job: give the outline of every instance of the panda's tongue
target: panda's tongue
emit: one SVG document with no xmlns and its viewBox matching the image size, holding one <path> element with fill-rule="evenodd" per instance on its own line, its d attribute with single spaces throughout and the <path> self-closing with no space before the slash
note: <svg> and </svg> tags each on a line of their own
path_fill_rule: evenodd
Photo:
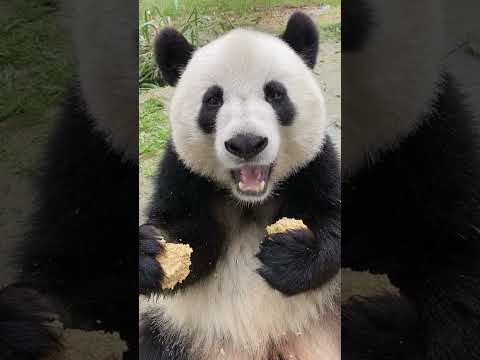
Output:
<svg viewBox="0 0 480 360">
<path fill-rule="evenodd" d="M 265 173 L 260 166 L 243 166 L 240 170 L 240 181 L 239 186 L 242 191 L 246 191 L 245 190 L 258 192 L 262 191 L 265 185 L 265 178 L 266 180 Z"/>
</svg>

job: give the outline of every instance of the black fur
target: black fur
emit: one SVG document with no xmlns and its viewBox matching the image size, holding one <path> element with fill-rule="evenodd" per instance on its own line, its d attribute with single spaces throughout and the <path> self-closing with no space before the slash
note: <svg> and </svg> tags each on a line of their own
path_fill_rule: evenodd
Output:
<svg viewBox="0 0 480 360">
<path fill-rule="evenodd" d="M 156 62 L 161 72 L 162 76 L 167 83 L 172 86 L 176 84 L 193 53 L 194 49 L 192 45 L 176 30 L 171 28 L 164 28 L 158 35 L 155 40 L 154 51 Z"/>
<path fill-rule="evenodd" d="M 200 127 L 205 133 L 209 134 L 215 132 L 216 117 L 218 112 L 223 104 L 223 89 L 216 85 L 210 87 L 205 93 L 202 99 L 202 105 L 199 114 L 198 119 L 198 123 Z"/>
<path fill-rule="evenodd" d="M 11 285 L 0 290 L 0 358 L 6 360 L 31 360 L 38 359 L 50 353 L 61 349 L 61 344 L 58 337 L 58 334 L 53 331 L 51 322 L 56 318 L 54 306 L 43 296 L 34 290 L 24 287 Z"/>
<path fill-rule="evenodd" d="M 318 254 L 322 251 L 328 252 L 328 249 L 321 249 L 319 242 L 316 240 L 314 234 L 309 230 L 297 230 L 284 233 L 274 234 L 270 236 L 262 243 L 258 257 L 264 265 L 258 271 L 261 276 L 274 288 L 287 295 L 292 295 L 316 287 L 315 282 L 322 284 L 331 277 L 331 273 L 324 274 L 316 269 L 317 265 L 316 262 L 320 260 Z M 326 278 L 317 282 L 318 276 Z M 322 266 L 319 262 L 318 267 Z"/>
<path fill-rule="evenodd" d="M 223 248 L 224 240 L 224 230 L 214 216 L 212 203 L 220 196 L 225 197 L 226 195 L 223 190 L 218 189 L 212 181 L 193 173 L 182 163 L 170 142 L 167 147 L 157 175 L 156 189 L 149 214 L 149 223 L 161 229 L 167 234 L 170 241 L 175 242 L 187 243 L 193 248 L 191 271 L 189 277 L 181 285 L 185 286 L 209 274 L 214 268 Z M 140 267 L 142 271 L 140 275 L 140 289 L 144 289 L 151 281 L 148 275 L 158 273 L 156 262 L 152 262 L 154 255 L 145 253 L 140 255 Z M 144 243 L 157 239 L 140 237 L 140 247 L 149 246 Z M 158 278 L 157 285 L 162 278 Z"/>
<path fill-rule="evenodd" d="M 452 78 L 445 75 L 438 98 L 433 105 L 433 111 L 425 116 L 417 130 L 399 144 L 398 148 L 385 151 L 376 162 L 365 167 L 343 184 L 343 220 L 342 265 L 355 269 L 387 274 L 394 285 L 400 288 L 402 294 L 412 300 L 419 314 L 418 329 L 424 334 L 425 348 L 421 359 L 480 359 L 478 336 L 480 328 L 480 168 L 478 147 L 479 139 L 470 113 L 463 104 L 464 100 Z"/>
<path fill-rule="evenodd" d="M 301 12 L 296 12 L 289 18 L 285 32 L 281 35 L 281 39 L 285 41 L 304 61 L 312 70 L 315 65 L 317 57 L 319 40 L 318 30 L 312 20 L 308 16 Z"/>
<path fill-rule="evenodd" d="M 141 294 L 149 295 L 158 290 L 158 285 L 163 279 L 164 274 L 163 271 L 155 257 L 162 254 L 163 247 L 159 244 L 160 232 L 155 226 L 149 224 L 145 224 L 139 227 L 139 290 Z"/>
<path fill-rule="evenodd" d="M 342 351 L 341 356 L 343 360 L 420 360 L 418 349 L 423 347 L 422 333 L 418 326 L 418 316 L 413 305 L 404 298 L 396 295 L 384 295 L 366 299 L 362 298 L 353 298 L 342 306 Z"/>
<path fill-rule="evenodd" d="M 280 82 L 276 81 L 269 81 L 264 87 L 265 98 L 267 102 L 269 102 L 274 110 L 279 121 L 282 126 L 288 126 L 292 124 L 295 117 L 296 112 L 294 104 L 291 101 L 289 97 L 286 89 Z"/>
<path fill-rule="evenodd" d="M 313 161 L 296 174 L 289 178 L 280 191 L 280 195 L 283 199 L 281 209 L 276 220 L 283 217 L 302 219 L 311 231 L 298 231 L 275 235 L 273 239 L 267 239 L 262 243 L 260 252 L 258 256 L 264 266 L 258 271 L 269 283 L 273 287 L 288 295 L 293 295 L 311 289 L 318 288 L 333 277 L 340 270 L 340 240 L 341 236 L 340 223 L 340 186 L 338 161 L 335 148 L 328 136 L 322 150 Z"/>
<path fill-rule="evenodd" d="M 372 26 L 374 26 L 373 15 L 365 0 L 344 0 L 342 4 L 342 52 L 348 52 L 361 51 L 367 42 L 370 35 Z"/>
<path fill-rule="evenodd" d="M 61 319 L 67 327 L 114 330 L 120 332 L 122 337 L 128 340 L 131 354 L 135 354 L 138 334 L 135 328 L 139 317 L 129 310 L 137 307 L 137 299 L 131 295 L 137 292 L 135 277 L 136 259 L 137 243 L 130 240 L 136 237 L 138 229 L 138 165 L 126 162 L 114 151 L 105 136 L 95 129 L 94 120 L 86 113 L 85 104 L 74 88 L 67 99 L 60 117 L 48 145 L 41 177 L 37 185 L 38 197 L 38 209 L 32 218 L 32 229 L 20 248 L 19 257 L 22 262 L 22 277 L 21 281 L 40 291 L 59 299 L 65 307 L 69 316 Z"/>
<path fill-rule="evenodd" d="M 174 327 L 170 325 L 167 319 L 164 319 L 161 313 L 154 313 L 147 312 L 141 315 L 140 322 L 139 342 L 140 346 L 139 359 L 146 360 L 197 360 L 191 354 L 191 342 L 187 337 L 176 331 Z"/>
</svg>

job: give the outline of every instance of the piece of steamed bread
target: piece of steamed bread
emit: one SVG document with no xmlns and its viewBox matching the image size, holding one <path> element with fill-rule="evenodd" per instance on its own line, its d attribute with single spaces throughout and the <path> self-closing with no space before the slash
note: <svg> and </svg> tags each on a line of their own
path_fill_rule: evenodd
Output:
<svg viewBox="0 0 480 360">
<path fill-rule="evenodd" d="M 289 218 L 283 217 L 273 224 L 266 227 L 267 235 L 271 235 L 279 233 L 283 233 L 289 230 L 295 230 L 308 229 L 308 227 L 304 224 L 302 220 L 293 219 Z"/>
<path fill-rule="evenodd" d="M 164 250 L 161 254 L 156 256 L 156 259 L 160 264 L 163 270 L 165 276 L 161 284 L 162 289 L 173 289 L 177 284 L 181 283 L 186 279 L 190 272 L 192 248 L 187 244 L 169 243 L 162 239 L 160 242 L 163 246 Z"/>
</svg>

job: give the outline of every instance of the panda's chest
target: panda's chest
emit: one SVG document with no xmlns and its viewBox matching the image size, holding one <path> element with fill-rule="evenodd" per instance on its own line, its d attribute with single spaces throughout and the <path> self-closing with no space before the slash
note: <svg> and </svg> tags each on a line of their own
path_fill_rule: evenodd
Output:
<svg viewBox="0 0 480 360">
<path fill-rule="evenodd" d="M 261 265 L 256 255 L 265 236 L 265 227 L 272 221 L 268 215 L 246 223 L 241 217 L 229 217 L 229 213 L 223 213 L 228 216 L 229 225 L 226 229 L 226 246 L 224 254 L 219 260 L 213 274 L 172 297 L 162 299 L 163 307 L 166 315 L 177 328 L 187 331 L 193 338 L 193 346 L 204 359 L 228 359 L 235 360 L 252 359 L 267 360 L 270 353 L 282 354 L 285 359 L 323 359 L 315 353 L 305 353 L 306 349 L 320 349 L 335 348 L 331 330 L 324 330 L 331 327 L 324 320 L 325 314 L 331 314 L 332 299 L 338 284 L 336 279 L 321 290 L 307 292 L 291 297 L 287 297 L 271 287 L 257 272 Z M 329 336 L 313 336 L 324 332 Z M 326 344 L 313 344 L 321 340 Z"/>
</svg>

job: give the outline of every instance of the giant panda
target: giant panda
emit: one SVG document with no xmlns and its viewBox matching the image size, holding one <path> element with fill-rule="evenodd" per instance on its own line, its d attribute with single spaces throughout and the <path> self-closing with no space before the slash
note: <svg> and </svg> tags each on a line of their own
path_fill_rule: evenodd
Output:
<svg viewBox="0 0 480 360">
<path fill-rule="evenodd" d="M 137 265 L 138 191 L 138 41 L 137 4 L 133 2 L 64 0 L 59 3 L 59 14 L 72 41 L 65 46 L 73 51 L 75 76 L 67 91 L 42 158 L 41 174 L 34 188 L 36 200 L 31 223 L 25 225 L 26 236 L 19 246 L 16 256 L 21 273 L 18 282 L 0 291 L 0 359 L 37 359 L 58 349 L 60 343 L 51 321 L 57 319 L 66 327 L 94 330 L 118 331 L 131 350 L 125 358 L 137 358 L 136 347 L 138 343 L 137 287 L 136 274 Z"/>
<path fill-rule="evenodd" d="M 159 167 L 155 191 L 148 214 L 148 221 L 140 227 L 139 281 L 142 298 L 140 317 L 140 359 L 218 359 L 274 359 L 331 360 L 340 358 L 339 270 L 340 265 L 340 179 L 338 155 L 326 131 L 326 111 L 323 97 L 312 72 L 317 57 L 318 33 L 311 19 L 302 13 L 294 13 L 289 20 L 285 32 L 278 37 L 248 29 L 236 29 L 195 50 L 180 33 L 170 27 L 161 31 L 156 41 L 155 55 L 163 76 L 175 89 L 169 112 L 171 138 Z M 159 230 L 168 241 L 189 244 L 193 249 L 190 274 L 180 286 L 169 292 L 159 290 L 164 270 L 155 258 L 164 248 L 158 241 Z M 265 227 L 283 217 L 302 219 L 309 229 L 292 231 L 266 238 Z"/>
<path fill-rule="evenodd" d="M 342 358 L 347 359 L 480 359 L 480 176 L 478 118 L 466 88 L 446 63 L 452 37 L 446 24 L 452 24 L 442 2 L 425 0 L 415 2 L 370 0 L 345 0 L 342 5 L 342 229 L 342 267 L 379 274 L 386 274 L 399 293 L 354 298 L 342 304 Z"/>
</svg>

